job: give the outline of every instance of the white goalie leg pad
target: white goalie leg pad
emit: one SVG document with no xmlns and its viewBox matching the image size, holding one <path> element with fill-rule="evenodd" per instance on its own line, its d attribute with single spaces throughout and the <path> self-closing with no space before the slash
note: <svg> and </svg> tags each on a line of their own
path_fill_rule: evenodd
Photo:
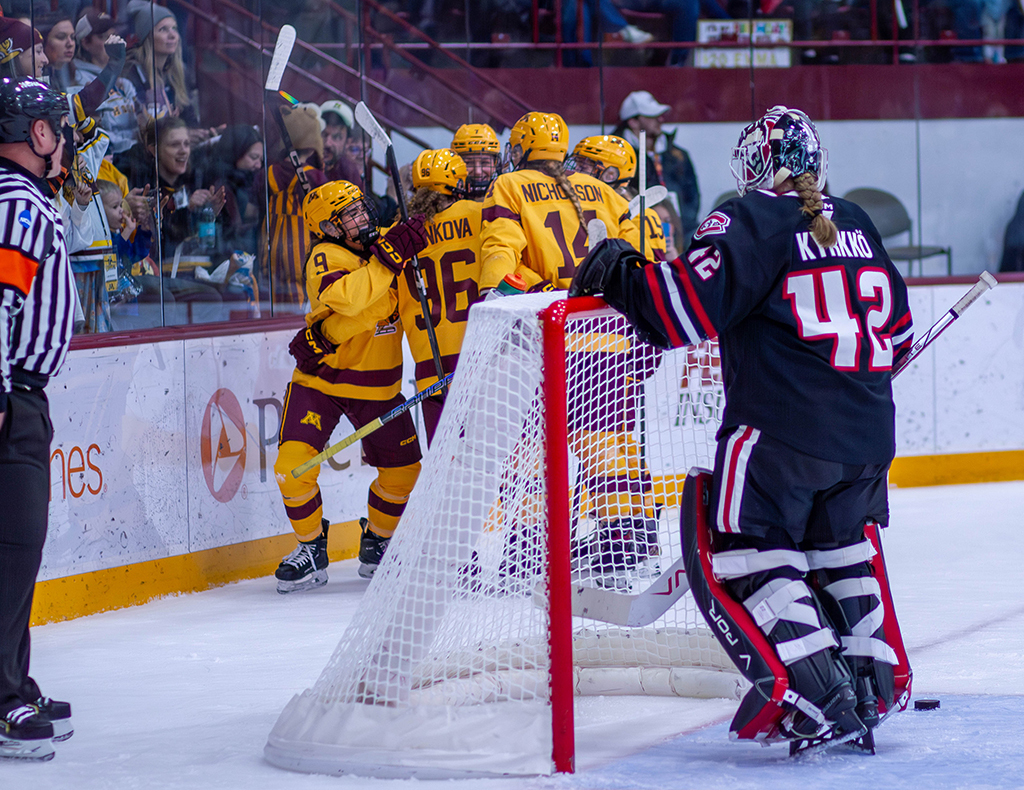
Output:
<svg viewBox="0 0 1024 790">
<path fill-rule="evenodd" d="M 805 553 L 810 570 L 827 569 L 834 569 L 848 567 L 865 562 L 870 562 L 876 553 L 874 548 L 870 541 L 864 540 L 855 544 L 839 548 L 826 550 L 812 550 Z"/>
<path fill-rule="evenodd" d="M 813 600 L 813 594 L 804 581 L 779 578 L 769 581 L 744 601 L 744 605 L 763 632 L 768 635 L 780 621 L 787 621 L 817 629 L 801 637 L 775 643 L 774 647 L 779 658 L 787 665 L 820 651 L 837 645 L 833 632 L 822 625 L 817 609 L 809 602 Z M 803 598 L 809 603 L 798 603 Z"/>
<path fill-rule="evenodd" d="M 899 662 L 894 650 L 883 641 L 873 636 L 884 623 L 884 611 L 881 601 L 881 592 L 879 582 L 874 577 L 855 577 L 839 580 L 827 585 L 824 590 L 838 602 L 851 598 L 871 596 L 873 600 L 872 608 L 861 620 L 851 626 L 851 634 L 842 636 L 841 643 L 847 655 L 876 659 L 894 666 Z"/>
<path fill-rule="evenodd" d="M 804 552 L 784 549 L 775 549 L 764 551 L 753 549 L 740 549 L 715 553 L 712 558 L 712 571 L 719 580 L 735 579 L 778 568 L 791 567 L 802 573 L 807 573 L 809 569 L 808 561 Z"/>
</svg>

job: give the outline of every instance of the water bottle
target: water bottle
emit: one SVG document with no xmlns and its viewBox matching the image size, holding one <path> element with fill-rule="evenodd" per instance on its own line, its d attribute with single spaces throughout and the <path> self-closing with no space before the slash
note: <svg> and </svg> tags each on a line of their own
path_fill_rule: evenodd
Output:
<svg viewBox="0 0 1024 790">
<path fill-rule="evenodd" d="M 212 206 L 206 203 L 199 211 L 197 221 L 197 234 L 200 245 L 204 250 L 212 251 L 216 245 L 216 218 Z"/>
</svg>

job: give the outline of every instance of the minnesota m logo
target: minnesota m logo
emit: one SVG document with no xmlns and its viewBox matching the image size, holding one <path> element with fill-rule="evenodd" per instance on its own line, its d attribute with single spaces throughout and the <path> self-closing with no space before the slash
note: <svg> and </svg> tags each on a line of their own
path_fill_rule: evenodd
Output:
<svg viewBox="0 0 1024 790">
<path fill-rule="evenodd" d="M 306 415 L 302 419 L 300 423 L 314 426 L 318 431 L 322 431 L 321 422 L 321 415 L 312 411 L 307 411 Z"/>
<path fill-rule="evenodd" d="M 14 47 L 13 39 L 9 37 L 6 40 L 0 41 L 0 64 L 5 64 L 12 60 L 23 53 L 23 49 Z"/>
</svg>

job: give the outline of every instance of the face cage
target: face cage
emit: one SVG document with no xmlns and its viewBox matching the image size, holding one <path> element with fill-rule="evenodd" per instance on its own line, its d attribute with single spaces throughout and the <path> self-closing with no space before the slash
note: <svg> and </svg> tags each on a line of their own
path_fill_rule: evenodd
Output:
<svg viewBox="0 0 1024 790">
<path fill-rule="evenodd" d="M 377 240 L 380 234 L 379 226 L 380 220 L 373 202 L 364 197 L 343 209 L 331 218 L 332 223 L 342 231 L 342 240 L 358 242 L 364 249 Z M 366 224 L 357 226 L 355 238 L 345 224 L 345 215 L 361 204 L 366 215 Z"/>
</svg>

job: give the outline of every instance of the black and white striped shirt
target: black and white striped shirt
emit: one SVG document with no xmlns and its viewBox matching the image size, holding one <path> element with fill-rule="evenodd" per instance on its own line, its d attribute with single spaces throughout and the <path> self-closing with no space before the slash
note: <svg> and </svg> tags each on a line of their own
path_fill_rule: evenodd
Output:
<svg viewBox="0 0 1024 790">
<path fill-rule="evenodd" d="M 12 373 L 16 377 L 23 372 L 37 382 L 55 374 L 65 359 L 72 334 L 75 303 L 74 281 L 67 250 L 62 220 L 49 198 L 47 185 L 16 163 L 0 157 L 0 411 L 6 411 L 7 394 L 12 389 Z"/>
</svg>

